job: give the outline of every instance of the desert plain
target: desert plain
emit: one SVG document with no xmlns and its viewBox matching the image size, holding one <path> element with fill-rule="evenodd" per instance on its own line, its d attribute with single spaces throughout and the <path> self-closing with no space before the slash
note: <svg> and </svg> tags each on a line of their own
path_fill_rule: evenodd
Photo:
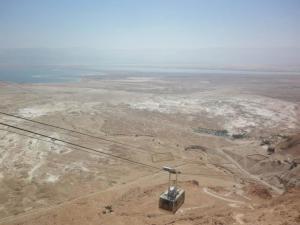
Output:
<svg viewBox="0 0 300 225">
<path fill-rule="evenodd" d="M 197 74 L 123 73 L 83 77 L 79 82 L 59 83 L 20 84 L 5 82 L 0 82 L 0 224 L 36 225 L 57 224 L 72 225 L 93 224 L 130 224 L 134 225 L 149 224 L 153 225 L 172 224 L 229 224 L 291 225 L 300 223 L 300 76 L 281 74 L 270 75 L 252 74 Z M 186 192 L 185 204 L 174 214 L 158 209 L 159 194 L 168 188 L 168 174 L 161 170 L 162 166 L 172 166 L 180 171 L 179 184 Z"/>
</svg>

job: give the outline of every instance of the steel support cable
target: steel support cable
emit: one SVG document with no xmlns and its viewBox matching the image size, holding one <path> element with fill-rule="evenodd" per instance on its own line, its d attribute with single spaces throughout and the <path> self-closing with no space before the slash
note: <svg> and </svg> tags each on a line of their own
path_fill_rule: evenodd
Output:
<svg viewBox="0 0 300 225">
<path fill-rule="evenodd" d="M 42 134 L 29 130 L 25 129 L 15 126 L 5 123 L 0 122 L 0 125 L 2 125 L 13 128 L 19 130 L 23 131 L 37 135 L 47 138 L 48 138 L 54 141 L 58 141 L 67 144 L 84 149 L 94 152 L 109 156 L 125 161 L 149 168 L 161 170 L 161 169 L 162 168 L 151 165 L 140 162 L 126 158 L 113 154 L 105 152 L 88 147 L 77 144 L 71 142 L 56 138 L 46 135 Z"/>
<path fill-rule="evenodd" d="M 160 167 L 156 167 L 151 165 L 136 161 L 126 158 L 94 149 L 87 147 L 79 145 L 66 141 L 42 134 L 32 131 L 18 127 L 4 123 L 0 122 L 0 126 L 1 125 L 16 129 L 30 133 L 54 140 L 74 146 L 80 148 L 71 148 L 65 145 L 63 145 L 49 141 L 37 138 L 29 135 L 21 134 L 20 133 L 7 130 L 4 131 L 9 132 L 23 136 L 29 137 L 33 139 L 50 143 L 68 148 L 68 149 L 81 151 L 94 154 L 103 154 L 116 158 L 126 161 L 130 163 L 137 164 L 141 166 L 158 170 L 162 170 L 161 169 Z M 218 175 L 214 174 L 198 173 L 190 173 L 182 172 L 181 175 L 198 176 L 222 177 L 228 177 L 228 175 Z M 5 130 L 4 129 L 0 129 L 1 130 Z"/>
<path fill-rule="evenodd" d="M 113 140 L 107 139 L 102 137 L 96 136 L 78 131 L 62 127 L 51 124 L 46 123 L 30 119 L 12 114 L 3 112 L 0 111 L 0 115 L 1 114 L 12 117 L 27 121 L 43 125 L 59 129 L 79 134 L 93 138 L 99 139 L 102 140 L 109 142 L 118 144 L 123 146 L 124 145 L 138 150 L 141 151 L 149 153 L 150 152 L 155 153 L 157 153 L 150 150 L 146 150 L 138 147 L 120 142 Z M 37 128 L 40 129 L 45 130 L 47 129 L 41 128 Z M 214 166 L 214 163 L 209 162 L 209 164 L 213 164 Z M 228 164 L 226 163 L 221 163 L 224 164 Z M 76 137 L 74 136 L 70 135 L 73 137 Z"/>
<path fill-rule="evenodd" d="M 12 114 L 3 112 L 0 111 L 0 115 L 1 114 L 19 119 L 27 121 L 34 123 L 40 124 L 46 126 L 52 127 L 58 129 L 70 132 L 75 133 L 82 135 L 87 136 L 91 138 L 95 138 L 100 140 L 109 142 L 121 145 L 126 145 L 132 148 L 134 148 L 140 151 L 149 152 L 149 150 L 143 149 L 142 149 L 138 147 L 120 142 L 102 137 L 96 136 L 78 131 L 66 128 L 51 124 L 38 121 L 30 119 Z"/>
<path fill-rule="evenodd" d="M 76 150 L 83 151 L 93 154 L 99 155 L 100 154 L 96 154 L 96 153 L 81 149 L 73 147 L 74 148 L 72 148 L 68 146 L 63 144 L 59 144 L 52 141 L 39 138 L 29 135 L 24 134 L 22 133 L 9 130 L 0 128 L 1 131 L 4 131 L 10 133 L 15 134 L 29 138 L 39 141 L 40 141 L 52 144 L 58 146 L 63 147 L 70 150 Z"/>
<path fill-rule="evenodd" d="M 115 144 L 118 146 L 124 146 L 132 148 L 135 150 L 142 152 L 150 153 L 154 153 L 153 151 L 140 148 L 136 146 L 131 145 L 124 143 L 118 142 L 113 140 L 105 139 L 105 140 L 100 137 L 96 138 L 98 139 L 93 139 L 98 143 L 107 145 Z M 22 123 L 22 127 L 23 125 L 29 128 L 36 129 L 44 131 L 50 132 L 50 130 L 44 127 L 37 126 L 33 124 Z M 51 131 L 59 134 L 78 139 L 85 137 L 84 136 L 80 136 L 75 134 L 71 134 L 71 132 L 63 132 L 61 133 L 56 130 Z"/>
<path fill-rule="evenodd" d="M 2 112 L 0 110 L 0 114 L 4 114 L 4 115 L 16 118 L 27 121 L 43 125 L 59 129 L 75 133 L 94 138 L 121 145 L 124 145 L 135 149 L 141 151 L 149 153 L 150 152 L 155 153 L 154 151 L 142 149 L 135 146 L 112 140 L 104 138 L 97 136 L 92 135 L 81 132 L 66 128 L 50 124 L 33 120 L 19 116 L 8 113 Z M 37 128 L 40 129 L 45 130 L 47 129 L 41 128 Z M 209 164 L 215 164 L 209 162 Z M 72 135 L 70 135 L 73 137 L 76 137 Z M 175 157 L 177 156 L 175 155 L 174 155 Z M 28 126 L 30 126 L 29 124 Z"/>
<path fill-rule="evenodd" d="M 35 132 L 40 132 L 44 131 L 48 132 L 52 132 L 54 131 L 50 131 L 50 130 L 43 127 L 44 128 L 34 126 L 34 125 L 29 124 L 25 123 L 22 123 L 22 127 L 25 129 L 33 129 L 37 131 Z M 62 135 L 65 135 L 69 137 L 79 139 L 83 137 L 76 136 L 68 133 L 67 133 L 63 133 Z M 9 121 L 9 123 L 9 124 L 13 126 L 18 126 L 16 125 L 20 124 L 14 121 Z M 8 122 L 8 121 L 1 121 L 2 118 L 0 118 L 0 122 Z M 60 135 L 62 134 L 57 132 L 56 132 L 54 133 L 58 133 Z M 98 142 L 102 144 L 105 142 Z M 107 143 L 104 144 L 108 145 Z M 31 137 L 33 136 L 28 136 Z M 51 142 L 50 140 L 49 142 Z M 15 123 L 12 123 L 13 122 Z"/>
<path fill-rule="evenodd" d="M 26 137 L 36 140 L 41 141 L 52 144 L 58 146 L 66 148 L 72 150 L 78 150 L 83 151 L 94 154 L 96 153 L 92 152 L 86 150 L 75 148 L 76 147 L 71 148 L 68 146 L 63 144 L 59 144 L 52 141 L 39 138 L 29 135 L 27 135 L 23 133 L 18 132 L 0 128 L 1 131 L 4 131 L 15 134 Z M 16 126 L 16 124 L 9 124 L 12 126 Z M 32 127 L 30 126 L 30 128 L 34 128 Z M 43 129 L 41 130 L 45 130 L 47 129 Z M 0 122 L 4 122 L 2 121 L 0 121 Z M 98 153 L 97 155 L 99 155 Z M 51 138 L 52 140 L 52 137 Z"/>
</svg>

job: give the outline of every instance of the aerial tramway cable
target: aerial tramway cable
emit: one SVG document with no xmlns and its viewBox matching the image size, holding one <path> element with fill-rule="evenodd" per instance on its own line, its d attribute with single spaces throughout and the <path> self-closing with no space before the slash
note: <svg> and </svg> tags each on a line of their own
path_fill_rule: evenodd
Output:
<svg viewBox="0 0 300 225">
<path fill-rule="evenodd" d="M 161 170 L 161 169 L 162 168 L 151 165 L 140 162 L 123 157 L 113 154 L 98 150 L 88 147 L 77 144 L 67 141 L 57 138 L 53 137 L 43 134 L 39 133 L 26 129 L 15 126 L 5 123 L 0 122 L 0 125 L 2 125 L 19 130 L 34 134 L 43 137 L 51 139 L 53 141 L 58 141 L 67 144 L 84 149 L 94 152 L 100 153 L 101 154 L 106 155 L 123 160 L 128 162 L 137 164 L 145 167 L 149 167 L 149 168 Z"/>
<path fill-rule="evenodd" d="M 8 127 L 26 132 L 46 138 L 47 138 L 53 141 L 58 141 L 66 144 L 71 145 L 78 148 L 72 148 L 70 149 L 91 153 L 95 153 L 105 155 L 125 161 L 131 163 L 139 165 L 145 167 L 161 171 L 161 168 L 159 167 L 144 163 L 130 159 L 113 154 L 102 151 L 88 147 L 77 144 L 71 142 L 56 138 L 43 134 L 37 132 L 22 128 L 12 125 L 6 123 L 0 122 L 0 126 L 1 125 Z M 227 175 L 208 174 L 202 173 L 194 173 L 196 174 L 182 172 L 182 175 L 196 175 L 201 176 L 222 177 L 229 176 Z M 30 136 L 30 138 L 33 138 L 42 141 L 49 142 L 49 141 L 37 138 Z M 19 133 L 13 132 L 19 135 L 23 135 Z M 65 147 L 69 148 L 68 146 L 62 145 Z M 10 133 L 11 131 L 6 130 Z M 54 142 L 53 142 L 51 143 L 58 144 Z M 29 135 L 24 135 L 25 136 L 29 137 L 27 136 Z"/>
</svg>

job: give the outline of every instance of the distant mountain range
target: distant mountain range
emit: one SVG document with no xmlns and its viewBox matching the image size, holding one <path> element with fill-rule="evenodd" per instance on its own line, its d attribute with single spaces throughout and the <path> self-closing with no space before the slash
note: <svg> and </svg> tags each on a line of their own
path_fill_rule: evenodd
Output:
<svg viewBox="0 0 300 225">
<path fill-rule="evenodd" d="M 83 65 L 96 65 L 100 66 L 111 65 L 118 65 L 140 67 L 184 68 L 201 69 L 219 69 L 242 70 L 279 71 L 300 71 L 300 48 L 267 48 L 263 49 L 255 48 L 205 48 L 193 50 L 157 50 L 153 49 L 141 50 L 102 50 L 82 48 L 9 48 L 5 49 L 0 49 L 0 65 Z"/>
</svg>

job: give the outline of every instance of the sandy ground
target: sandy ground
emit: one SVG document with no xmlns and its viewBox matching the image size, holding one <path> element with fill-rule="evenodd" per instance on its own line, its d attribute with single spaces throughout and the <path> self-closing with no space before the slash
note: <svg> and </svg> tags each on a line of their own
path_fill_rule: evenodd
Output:
<svg viewBox="0 0 300 225">
<path fill-rule="evenodd" d="M 290 136 L 299 132 L 300 77 L 277 76 L 268 83 L 268 76 L 257 77 L 203 76 L 196 77 L 130 76 L 89 78 L 78 83 L 62 84 L 21 84 L 1 83 L 0 96 L 0 111 L 81 132 L 81 134 L 39 124 L 6 115 L 0 113 L 0 122 L 53 137 L 51 139 L 11 127 L 0 125 L 0 224 L 271 224 L 299 224 L 299 168 L 298 164 L 299 150 L 284 151 L 278 146 Z M 179 211 L 174 215 L 158 209 L 158 195 L 166 189 L 167 174 L 158 170 L 164 165 L 174 166 L 183 172 L 180 178 L 180 184 L 186 191 L 186 202 Z M 153 168 L 131 163 L 58 141 L 55 138 L 149 165 Z M 269 147 L 275 147 L 275 153 L 268 152 Z M 285 208 L 278 207 L 277 202 L 285 204 Z M 106 206 L 112 206 L 113 212 L 107 211 Z"/>
</svg>

